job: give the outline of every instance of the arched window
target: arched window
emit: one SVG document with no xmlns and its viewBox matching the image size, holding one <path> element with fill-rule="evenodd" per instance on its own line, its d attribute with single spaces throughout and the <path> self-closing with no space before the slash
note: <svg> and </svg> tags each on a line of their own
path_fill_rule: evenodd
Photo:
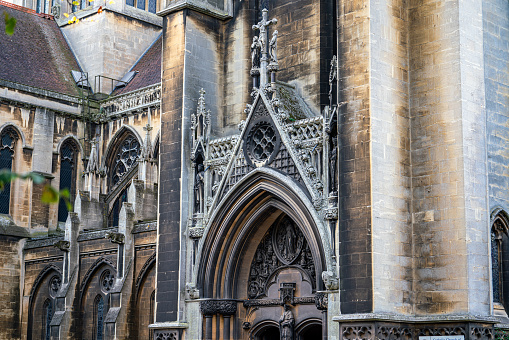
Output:
<svg viewBox="0 0 509 340">
<path fill-rule="evenodd" d="M 124 138 L 120 142 L 111 156 L 114 158 L 110 160 L 110 174 L 109 178 L 110 184 L 110 188 L 116 185 L 129 170 L 133 166 L 135 165 L 141 151 L 141 147 L 139 141 L 133 133 L 127 133 Z"/>
<path fill-rule="evenodd" d="M 124 202 L 127 202 L 127 188 L 125 188 L 117 198 L 114 203 L 110 213 L 109 220 L 109 226 L 112 227 L 117 227 L 119 224 L 119 217 L 120 211 Z"/>
<path fill-rule="evenodd" d="M 50 299 L 47 299 L 44 303 L 43 307 L 42 328 L 43 332 L 41 335 L 41 339 L 46 340 L 50 340 L 51 337 L 50 326 L 53 314 L 53 308 L 52 303 Z"/>
<path fill-rule="evenodd" d="M 94 339 L 97 340 L 103 340 L 103 333 L 104 311 L 104 301 L 103 296 L 99 295 L 95 298 L 94 303 Z"/>
<path fill-rule="evenodd" d="M 491 246 L 492 268 L 492 278 L 493 300 L 496 303 L 504 305 L 504 272 L 509 268 L 505 268 L 503 258 L 504 248 L 503 239 L 507 239 L 509 232 L 507 221 L 501 213 L 496 215 L 493 221 L 491 231 Z"/>
<path fill-rule="evenodd" d="M 13 162 L 15 146 L 18 136 L 16 132 L 11 128 L 5 128 L 0 137 L 0 169 L 5 169 L 11 171 L 13 167 Z M 5 214 L 9 214 L 11 185 L 7 183 L 4 188 L 4 190 L 0 192 L 0 213 Z"/>
<path fill-rule="evenodd" d="M 151 293 L 150 300 L 150 306 L 149 323 L 152 324 L 155 322 L 154 314 L 155 304 L 155 290 Z"/>
<path fill-rule="evenodd" d="M 60 190 L 68 189 L 70 193 L 70 201 L 73 202 L 75 196 L 76 188 L 77 164 L 78 149 L 72 140 L 69 139 L 64 142 L 60 150 Z M 64 200 L 62 198 L 59 203 L 58 212 L 58 222 L 65 222 L 68 215 L 67 207 Z"/>
</svg>

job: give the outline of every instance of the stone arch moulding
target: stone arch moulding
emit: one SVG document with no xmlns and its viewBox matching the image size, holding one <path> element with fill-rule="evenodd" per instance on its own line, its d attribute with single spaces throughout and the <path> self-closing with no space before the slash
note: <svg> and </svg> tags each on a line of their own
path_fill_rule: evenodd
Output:
<svg viewBox="0 0 509 340">
<path fill-rule="evenodd" d="M 490 229 L 496 219 L 498 218 L 502 218 L 504 223 L 509 226 L 509 215 L 506 211 L 505 209 L 504 209 L 500 206 L 496 206 L 496 207 L 492 209 L 492 211 L 490 215 Z"/>
<path fill-rule="evenodd" d="M 35 280 L 30 292 L 30 300 L 31 300 L 38 287 L 40 283 L 46 275 L 47 275 L 52 271 L 56 271 L 61 277 L 62 273 L 61 269 L 57 266 L 53 264 L 48 264 L 48 265 L 43 268 L 43 269 L 38 275 Z"/>
<path fill-rule="evenodd" d="M 62 272 L 60 268 L 54 264 L 49 264 L 43 268 L 36 278 L 32 287 L 30 291 L 28 309 L 28 327 L 27 332 L 29 340 L 32 339 L 32 335 L 33 313 L 33 306 L 35 294 L 44 278 L 50 275 L 55 272 L 62 277 Z"/>
<path fill-rule="evenodd" d="M 256 228 L 257 223 L 269 212 L 279 210 L 290 217 L 300 229 L 308 242 L 316 265 L 317 289 L 321 286 L 321 271 L 328 270 L 333 270 L 334 266 L 330 244 L 330 235 L 318 213 L 314 208 L 312 202 L 298 183 L 274 170 L 266 168 L 259 168 L 247 175 L 232 188 L 222 199 L 212 214 L 203 236 L 200 240 L 197 253 L 201 254 L 194 269 L 194 276 L 196 280 L 196 286 L 200 291 L 200 297 L 209 298 L 231 298 L 234 292 L 234 279 L 237 261 L 249 236 Z M 224 275 L 216 276 L 216 273 L 223 273 L 224 268 Z"/>
<path fill-rule="evenodd" d="M 91 266 L 86 273 L 80 286 L 79 294 L 80 302 L 82 301 L 84 292 L 85 292 L 85 289 L 93 276 L 98 269 L 104 265 L 109 266 L 116 272 L 116 267 L 114 263 L 110 260 L 106 258 L 102 257 L 98 259 L 91 265 Z"/>
<path fill-rule="evenodd" d="M 84 155 L 83 147 L 79 140 L 77 136 L 70 134 L 69 134 L 60 139 L 60 140 L 57 145 L 56 150 L 54 150 L 54 152 L 59 154 L 62 146 L 66 141 L 70 139 L 74 141 L 74 143 L 78 146 L 81 157 L 85 156 Z"/>
<path fill-rule="evenodd" d="M 142 267 L 136 279 L 135 284 L 135 298 L 138 299 L 139 292 L 141 288 L 143 281 L 153 266 L 154 266 L 156 257 L 156 253 L 154 252 L 147 260 Z"/>
<path fill-rule="evenodd" d="M 265 320 L 261 321 L 254 325 L 249 333 L 249 339 L 254 339 L 255 336 L 260 333 L 269 328 L 277 328 L 279 331 L 279 323 L 273 320 L 267 319 L 269 320 Z"/>
<path fill-rule="evenodd" d="M 117 131 L 110 139 L 108 146 L 103 156 L 101 161 L 102 167 L 106 167 L 107 165 L 110 154 L 114 151 L 118 143 L 119 138 L 123 137 L 123 134 L 130 132 L 134 134 L 140 145 L 143 145 L 143 140 L 137 130 L 133 127 L 129 125 L 122 125 Z"/>
<path fill-rule="evenodd" d="M 32 147 L 26 144 L 26 139 L 24 134 L 21 129 L 16 124 L 9 122 L 7 122 L 0 126 L 0 135 L 2 134 L 4 130 L 10 127 L 14 129 L 18 134 L 21 140 L 23 149 L 27 147 L 30 148 Z"/>
</svg>

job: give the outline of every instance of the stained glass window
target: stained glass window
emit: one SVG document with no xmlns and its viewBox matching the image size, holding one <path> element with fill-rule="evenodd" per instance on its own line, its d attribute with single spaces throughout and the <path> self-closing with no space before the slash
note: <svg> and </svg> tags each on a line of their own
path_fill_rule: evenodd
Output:
<svg viewBox="0 0 509 340">
<path fill-rule="evenodd" d="M 114 185 L 118 183 L 121 179 L 135 163 L 140 154 L 141 150 L 140 144 L 134 135 L 130 134 L 123 140 L 117 149 L 114 158 L 111 168 L 110 176 L 111 184 Z"/>
<path fill-rule="evenodd" d="M 94 319 L 95 331 L 95 340 L 103 340 L 103 332 L 104 310 L 104 300 L 102 296 L 98 295 L 95 300 L 94 313 L 95 321 Z"/>
<path fill-rule="evenodd" d="M 60 152 L 60 190 L 68 189 L 70 193 L 70 199 L 72 203 L 74 196 L 74 190 L 76 179 L 76 167 L 77 149 L 71 141 L 67 141 L 62 145 Z M 67 205 L 66 207 L 65 201 L 61 199 L 59 203 L 58 214 L 58 222 L 65 222 L 67 218 L 68 214 Z"/>
<path fill-rule="evenodd" d="M 17 135 L 10 129 L 6 129 L 2 134 L 0 140 L 0 169 L 12 170 L 15 143 L 17 139 Z M 9 182 L 4 186 L 4 190 L 0 192 L 0 213 L 5 214 L 9 214 L 10 198 L 10 190 L 11 186 Z"/>
<path fill-rule="evenodd" d="M 42 338 L 46 340 L 50 340 L 51 336 L 50 330 L 50 326 L 53 314 L 53 310 L 51 300 L 47 299 L 44 304 L 43 307 L 44 311 L 43 312 L 43 328 L 44 332 Z"/>
</svg>

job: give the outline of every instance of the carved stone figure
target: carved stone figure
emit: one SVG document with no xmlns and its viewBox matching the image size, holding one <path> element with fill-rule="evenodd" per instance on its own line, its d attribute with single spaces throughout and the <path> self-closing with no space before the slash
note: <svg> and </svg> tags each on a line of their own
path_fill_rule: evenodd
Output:
<svg viewBox="0 0 509 340">
<path fill-rule="evenodd" d="M 253 41 L 251 45 L 251 55 L 252 65 L 252 69 L 255 69 L 260 67 L 260 59 L 261 45 L 259 41 L 257 36 L 253 36 Z"/>
<path fill-rule="evenodd" d="M 204 169 L 203 164 L 198 164 L 197 167 L 197 172 L 195 178 L 194 190 L 195 194 L 194 197 L 194 201 L 195 213 L 201 213 L 202 211 L 202 204 L 204 196 Z"/>
<path fill-rule="evenodd" d="M 273 33 L 272 39 L 270 40 L 269 45 L 269 54 L 271 63 L 277 63 L 277 42 L 278 32 L 276 29 Z"/>
<path fill-rule="evenodd" d="M 280 331 L 280 339 L 283 340 L 293 340 L 294 338 L 294 328 L 295 320 L 292 312 L 289 305 L 285 304 L 284 307 L 284 311 L 279 321 Z"/>
<path fill-rule="evenodd" d="M 59 19 L 60 17 L 61 8 L 60 5 L 54 5 L 54 7 L 53 5 L 51 9 L 52 15 L 53 15 L 55 19 Z"/>
<path fill-rule="evenodd" d="M 330 174 L 330 180 L 331 178 L 329 190 L 332 194 L 333 193 L 337 192 L 337 143 L 337 137 L 333 137 L 332 140 L 332 148 L 331 148 L 329 157 L 330 161 L 330 166 L 329 170 Z"/>
</svg>

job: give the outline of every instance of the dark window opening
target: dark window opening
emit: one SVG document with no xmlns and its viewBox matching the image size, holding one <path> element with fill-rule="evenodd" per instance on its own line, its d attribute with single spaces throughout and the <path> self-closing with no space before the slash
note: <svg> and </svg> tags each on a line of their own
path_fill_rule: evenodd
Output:
<svg viewBox="0 0 509 340">
<path fill-rule="evenodd" d="M 278 340 L 280 339 L 280 335 L 279 328 L 273 326 L 262 329 L 256 336 L 255 339 L 260 340 Z"/>
<path fill-rule="evenodd" d="M 127 188 L 121 192 L 121 193 L 116 200 L 111 211 L 109 218 L 110 224 L 109 222 L 110 227 L 117 227 L 119 223 L 119 217 L 120 211 L 124 202 L 127 202 Z"/>
<path fill-rule="evenodd" d="M 51 339 L 50 326 L 53 314 L 53 309 L 51 301 L 48 299 L 44 302 L 43 309 L 43 315 L 42 326 L 43 332 L 41 338 L 44 340 L 49 340 Z"/>
<path fill-rule="evenodd" d="M 94 303 L 94 329 L 95 327 L 94 336 L 95 340 L 103 340 L 103 334 L 104 304 L 104 300 L 102 296 L 98 295 L 95 300 Z"/>
<path fill-rule="evenodd" d="M 77 149 L 71 142 L 66 142 L 62 147 L 60 153 L 61 160 L 60 167 L 60 185 L 59 189 L 62 190 L 66 189 L 69 190 L 70 196 L 70 200 L 72 203 L 75 196 L 76 168 Z M 59 203 L 58 212 L 58 222 L 64 222 L 67 220 L 68 212 L 67 206 L 64 200 L 60 199 Z"/>
<path fill-rule="evenodd" d="M 314 324 L 307 327 L 301 332 L 299 336 L 299 340 L 311 340 L 320 339 L 322 335 L 322 329 L 321 325 L 315 324 Z"/>
<path fill-rule="evenodd" d="M 17 137 L 10 129 L 3 132 L 1 136 L 0 147 L 0 169 L 5 170 L 12 171 L 13 160 L 14 154 L 14 148 Z M 7 183 L 4 187 L 4 190 L 0 192 L 0 214 L 9 214 L 10 201 L 11 191 L 11 183 Z"/>
</svg>

